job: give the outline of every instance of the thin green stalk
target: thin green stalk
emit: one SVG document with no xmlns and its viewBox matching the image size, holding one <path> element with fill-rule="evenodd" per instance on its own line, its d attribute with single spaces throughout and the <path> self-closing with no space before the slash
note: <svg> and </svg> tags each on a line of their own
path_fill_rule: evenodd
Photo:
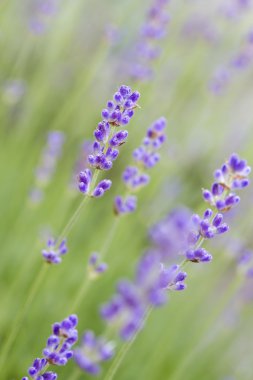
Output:
<svg viewBox="0 0 253 380">
<path fill-rule="evenodd" d="M 39 288 L 42 283 L 48 268 L 48 264 L 44 264 L 41 268 L 41 269 L 36 279 L 31 288 L 23 308 L 21 308 L 14 321 L 13 322 L 12 327 L 10 331 L 10 333 L 5 343 L 2 348 L 2 352 L 0 361 L 0 365 L 1 371 L 4 371 L 5 366 L 4 366 L 7 356 L 9 353 L 11 347 L 15 340 L 24 320 L 29 309 L 36 295 Z"/>
<path fill-rule="evenodd" d="M 79 291 L 74 299 L 73 303 L 70 309 L 70 313 L 72 313 L 76 311 L 80 305 L 81 302 L 84 296 L 87 292 L 89 288 L 91 281 L 91 280 L 88 275 L 87 275 L 82 285 L 79 289 Z"/>
<path fill-rule="evenodd" d="M 114 360 L 106 375 L 103 380 L 112 380 L 125 357 L 129 350 L 132 346 L 136 339 L 140 331 L 141 330 L 137 330 L 133 337 L 133 338 L 123 345 L 118 353 L 118 354 Z M 143 321 L 144 325 L 147 321 L 153 309 L 152 307 L 149 307 L 145 315 Z"/>
<path fill-rule="evenodd" d="M 107 254 L 113 240 L 113 238 L 117 229 L 118 225 L 119 225 L 120 217 L 118 216 L 119 217 L 115 217 L 114 221 L 106 238 L 101 249 L 100 250 L 101 258 L 103 258 L 104 259 Z"/>
</svg>

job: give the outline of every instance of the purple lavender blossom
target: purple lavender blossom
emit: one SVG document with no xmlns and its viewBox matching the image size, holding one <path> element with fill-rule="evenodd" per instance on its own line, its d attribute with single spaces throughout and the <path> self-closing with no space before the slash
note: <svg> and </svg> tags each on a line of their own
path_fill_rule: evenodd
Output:
<svg viewBox="0 0 253 380">
<path fill-rule="evenodd" d="M 78 177 L 83 168 L 83 167 L 87 166 L 88 162 L 88 156 L 92 153 L 93 147 L 93 142 L 90 140 L 84 140 L 81 146 L 81 148 L 73 170 L 72 177 L 70 181 L 70 189 L 77 189 L 77 181 L 79 184 L 79 179 Z M 78 178 L 78 182 L 77 179 L 77 177 Z"/>
<path fill-rule="evenodd" d="M 157 45 L 157 41 L 165 37 L 167 25 L 169 21 L 169 17 L 166 10 L 166 6 L 169 0 L 154 0 L 153 3 L 147 13 L 146 23 L 141 28 L 139 41 L 136 45 L 136 49 L 134 63 L 131 64 L 130 73 L 134 80 L 146 81 L 151 79 L 153 75 L 153 70 L 151 66 L 151 62 L 159 57 L 161 53 L 161 49 Z"/>
<path fill-rule="evenodd" d="M 22 98 L 25 94 L 26 90 L 26 84 L 23 80 L 19 79 L 10 79 L 5 81 L 1 87 L 1 94 L 3 98 L 4 102 L 5 102 L 10 105 L 14 105 L 18 103 Z"/>
<path fill-rule="evenodd" d="M 59 131 L 50 131 L 47 136 L 47 142 L 45 147 L 42 153 L 39 164 L 35 171 L 35 185 L 31 192 L 30 196 L 30 200 L 39 203 L 43 198 L 43 190 L 50 182 L 55 172 L 57 163 L 62 154 L 62 149 L 65 139 L 64 133 Z M 36 194 L 39 194 L 39 197 L 36 197 Z"/>
<path fill-rule="evenodd" d="M 253 62 L 253 31 L 251 30 L 246 37 L 244 41 L 243 45 L 235 55 L 221 68 L 216 70 L 210 83 L 210 90 L 216 94 L 221 94 L 232 78 L 236 76 L 240 72 L 245 71 L 249 67 L 250 67 Z"/>
<path fill-rule="evenodd" d="M 132 195 L 125 197 L 125 199 L 122 199 L 124 198 L 120 196 L 116 196 L 114 200 L 114 211 L 116 215 L 121 215 L 131 213 L 135 211 L 137 206 L 137 197 Z"/>
<path fill-rule="evenodd" d="M 122 178 L 130 193 L 138 191 L 149 183 L 150 177 L 143 171 L 154 167 L 159 162 L 160 158 L 158 151 L 166 139 L 164 129 L 166 128 L 167 122 L 165 118 L 161 117 L 154 122 L 148 129 L 145 138 L 144 138 L 141 146 L 134 150 L 133 156 L 136 166 L 127 166 L 123 173 Z M 114 203 L 114 211 L 117 216 L 134 212 L 136 208 L 137 198 L 132 195 L 128 195 L 124 198 L 120 196 L 116 196 Z"/>
<path fill-rule="evenodd" d="M 36 35 L 40 35 L 45 33 L 47 31 L 50 21 L 55 15 L 57 13 L 58 7 L 58 0 L 37 0 L 35 1 L 34 1 L 31 7 L 31 13 L 29 23 L 30 30 Z"/>
<path fill-rule="evenodd" d="M 191 222 L 191 218 L 192 214 L 190 210 L 185 207 L 179 207 L 172 210 L 167 216 L 157 223 L 150 228 L 149 235 L 153 244 L 158 252 L 162 262 L 170 262 L 178 258 L 179 252 L 182 252 L 189 248 L 188 238 L 190 230 Z"/>
<path fill-rule="evenodd" d="M 98 184 L 95 188 L 92 194 L 93 197 L 97 198 L 103 196 L 105 192 L 109 190 L 112 184 L 112 181 L 110 180 L 105 179 L 98 183 Z"/>
<path fill-rule="evenodd" d="M 133 92 L 129 86 L 122 85 L 114 95 L 113 100 L 108 101 L 107 106 L 102 112 L 102 116 L 103 120 L 99 123 L 94 133 L 95 141 L 93 144 L 92 152 L 88 157 L 88 162 L 91 168 L 98 170 L 105 171 L 110 170 L 112 167 L 119 154 L 119 147 L 126 142 L 128 135 L 128 131 L 124 130 L 114 131 L 117 129 L 128 124 L 133 116 L 135 108 L 138 107 L 137 102 L 139 100 L 140 94 L 136 91 Z M 90 191 L 90 187 L 92 179 L 92 172 L 88 169 L 86 169 L 79 174 L 79 187 L 80 191 L 87 195 L 95 197 L 100 197 L 111 187 L 111 182 L 106 179 L 100 182 L 92 192 Z"/>
<path fill-rule="evenodd" d="M 240 256 L 238 260 L 238 265 L 239 271 L 243 273 L 247 278 L 253 278 L 253 251 L 248 249 L 244 249 Z"/>
<path fill-rule="evenodd" d="M 95 279 L 105 272 L 106 271 L 108 267 L 106 263 L 102 262 L 100 262 L 100 255 L 96 252 L 95 252 L 90 255 L 88 263 L 88 272 L 89 276 L 91 279 Z"/>
<path fill-rule="evenodd" d="M 203 189 L 203 196 L 204 200 L 221 212 L 225 212 L 235 206 L 239 203 L 240 199 L 234 191 L 244 188 L 248 186 L 249 182 L 248 176 L 251 170 L 249 166 L 247 165 L 247 161 L 241 160 L 237 154 L 232 154 L 229 159 L 226 163 L 222 165 L 221 169 L 216 170 L 214 174 L 215 181 L 212 185 L 211 190 Z"/>
<path fill-rule="evenodd" d="M 45 358 L 39 359 L 41 358 L 36 358 L 38 359 L 35 359 L 32 365 L 28 370 L 29 377 L 25 377 L 22 378 L 22 380 L 29 380 L 29 378 L 36 380 L 56 380 L 57 378 L 57 374 L 53 372 L 49 371 L 42 373 L 46 368 L 48 365 L 48 363 L 46 359 Z"/>
<path fill-rule="evenodd" d="M 200 238 L 209 239 L 213 238 L 216 235 L 222 234 L 228 231 L 229 228 L 227 224 L 223 222 L 223 214 L 217 213 L 214 217 L 212 209 L 207 209 L 204 214 L 202 219 L 198 214 L 194 214 L 191 219 L 193 228 L 189 234 L 188 238 L 189 244 L 196 244 Z"/>
<path fill-rule="evenodd" d="M 83 336 L 82 340 L 81 347 L 74 350 L 74 359 L 80 368 L 85 371 L 91 374 L 91 375 L 95 375 L 99 374 L 101 370 L 100 363 L 108 360 L 112 358 L 114 354 L 114 346 L 111 342 L 107 342 L 106 340 L 101 337 L 96 338 L 92 331 L 86 331 Z"/>
<path fill-rule="evenodd" d="M 43 354 L 46 359 L 48 363 L 61 366 L 66 364 L 70 358 L 72 358 L 74 352 L 70 349 L 76 342 L 78 338 L 78 333 L 76 329 L 77 323 L 78 323 L 78 319 L 76 315 L 70 315 L 69 317 L 58 323 L 53 324 L 52 329 L 53 334 L 48 338 L 47 345 L 45 349 L 43 350 Z"/>
<path fill-rule="evenodd" d="M 58 245 L 56 240 L 52 239 L 49 239 L 47 243 L 48 249 L 46 249 L 42 250 L 42 253 L 43 257 L 47 263 L 52 264 L 57 264 L 61 263 L 62 259 L 61 256 L 65 255 L 66 254 L 68 250 L 66 244 L 66 239 L 65 239 L 59 243 L 61 244 Z"/>
<path fill-rule="evenodd" d="M 45 371 L 50 364 L 59 366 L 66 365 L 69 359 L 73 357 L 73 352 L 71 348 L 76 342 L 78 338 L 78 333 L 76 329 L 78 319 L 76 315 L 71 315 L 59 323 L 58 322 L 52 325 L 52 335 L 48 338 L 46 347 L 43 351 L 43 358 L 39 358 L 35 359 L 32 365 L 28 370 L 28 374 L 32 379 L 37 380 L 57 380 L 57 374 L 53 372 L 49 371 Z M 28 380 L 28 377 L 25 377 L 21 380 Z"/>
<path fill-rule="evenodd" d="M 123 280 L 118 283 L 117 292 L 110 302 L 102 306 L 101 312 L 102 318 L 106 320 L 109 324 L 114 326 L 119 332 L 120 337 L 124 340 L 129 340 L 137 331 L 143 327 L 143 318 L 148 307 L 152 306 L 157 307 L 162 305 L 166 302 L 168 291 L 177 291 L 184 290 L 186 286 L 184 282 L 187 276 L 185 272 L 181 272 L 178 264 L 167 268 L 162 264 L 158 255 L 155 252 L 151 251 L 144 254 L 137 266 L 136 276 L 134 282 Z"/>
</svg>

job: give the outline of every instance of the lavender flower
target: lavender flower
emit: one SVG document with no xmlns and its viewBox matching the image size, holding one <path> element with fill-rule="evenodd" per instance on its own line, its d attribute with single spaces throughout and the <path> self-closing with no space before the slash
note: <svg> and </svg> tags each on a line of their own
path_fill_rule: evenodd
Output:
<svg viewBox="0 0 253 380">
<path fill-rule="evenodd" d="M 222 234 L 228 231 L 229 228 L 227 224 L 223 222 L 223 214 L 217 213 L 214 217 L 212 209 L 207 209 L 204 213 L 203 218 L 196 214 L 192 215 L 192 224 L 194 229 L 189 233 L 188 239 L 189 243 L 196 244 L 200 238 L 208 239 L 212 238 L 216 235 Z"/>
<path fill-rule="evenodd" d="M 105 179 L 98 183 L 98 184 L 92 193 L 93 197 L 99 197 L 103 196 L 105 192 L 109 190 L 112 184 L 112 181 L 110 180 Z"/>
<path fill-rule="evenodd" d="M 253 278 L 253 253 L 251 250 L 247 249 L 245 249 L 241 254 L 238 260 L 238 265 L 239 271 L 243 273 L 247 278 Z"/>
<path fill-rule="evenodd" d="M 154 246 L 156 248 L 152 248 L 159 252 L 160 257 L 162 262 L 170 262 L 178 258 L 178 253 L 183 252 L 189 248 L 189 235 L 191 223 L 191 211 L 185 207 L 179 207 L 174 209 L 163 219 L 150 228 L 149 235 Z"/>
<path fill-rule="evenodd" d="M 134 109 L 139 105 L 137 105 L 140 95 L 137 91 L 133 92 L 129 86 L 122 85 L 114 95 L 114 100 L 108 101 L 107 106 L 102 112 L 102 116 L 103 120 L 99 123 L 94 133 L 95 140 L 92 152 L 88 157 L 88 162 L 91 167 L 98 170 L 106 171 L 111 169 L 114 161 L 116 160 L 119 154 L 119 147 L 126 142 L 128 134 L 128 130 L 120 130 L 115 133 L 115 129 L 127 125 L 134 114 Z M 111 182 L 106 179 L 100 182 L 95 189 L 90 191 L 91 184 L 93 175 L 90 169 L 86 169 L 79 174 L 79 188 L 81 192 L 87 195 L 95 197 L 100 197 L 111 187 Z"/>
<path fill-rule="evenodd" d="M 36 0 L 32 6 L 31 13 L 29 24 L 31 31 L 36 35 L 40 35 L 46 32 L 50 21 L 53 16 L 57 13 L 57 11 L 58 5 L 57 7 L 58 0 Z"/>
<path fill-rule="evenodd" d="M 136 80 L 145 81 L 151 79 L 153 74 L 153 70 L 151 66 L 151 62 L 159 57 L 161 53 L 161 49 L 157 45 L 157 41 L 165 37 L 166 33 L 166 29 L 169 19 L 167 12 L 165 8 L 169 0 L 154 0 L 152 5 L 148 11 L 147 18 L 145 23 L 141 29 L 139 42 L 137 43 L 136 48 L 134 63 L 131 64 L 130 75 Z"/>
<path fill-rule="evenodd" d="M 122 178 L 129 192 L 136 192 L 149 183 L 150 177 L 143 171 L 154 167 L 159 162 L 160 158 L 158 151 L 166 139 L 164 132 L 167 123 L 165 118 L 161 117 L 154 122 L 148 129 L 145 138 L 144 138 L 141 146 L 134 150 L 133 156 L 136 166 L 127 166 L 123 173 Z M 121 215 L 130 213 L 135 211 L 137 204 L 137 199 L 134 195 L 129 195 L 124 198 L 120 196 L 116 196 L 114 203 L 114 210 L 116 215 Z"/>
<path fill-rule="evenodd" d="M 70 189 L 75 189 L 76 191 L 77 185 L 77 179 L 79 174 L 82 170 L 88 163 L 88 156 L 92 153 L 93 147 L 93 142 L 90 140 L 84 140 L 81 146 L 81 148 L 79 153 L 78 158 L 76 161 L 73 172 L 72 177 L 70 181 Z"/>
<path fill-rule="evenodd" d="M 35 203 L 39 203 L 43 198 L 43 190 L 50 182 L 55 172 L 57 163 L 62 154 L 62 148 L 65 138 L 63 132 L 57 131 L 50 131 L 47 136 L 47 142 L 45 147 L 43 150 L 39 165 L 35 171 L 35 185 L 30 194 L 30 200 Z"/>
<path fill-rule="evenodd" d="M 95 279 L 102 274 L 107 270 L 107 264 L 103 262 L 100 262 L 100 255 L 97 253 L 95 252 L 90 255 L 88 265 L 88 270 L 89 276 L 91 279 Z"/>
<path fill-rule="evenodd" d="M 114 345 L 110 342 L 108 342 L 104 339 L 102 337 L 96 338 L 92 331 L 86 331 L 84 335 L 83 335 L 81 347 L 74 350 L 74 358 L 79 367 L 83 370 L 93 375 L 99 374 L 101 370 L 100 365 L 101 362 L 106 361 L 112 358 L 114 354 Z"/>
<path fill-rule="evenodd" d="M 187 276 L 185 272 L 181 272 L 179 265 L 174 265 L 168 268 L 161 264 L 159 256 L 155 252 L 151 251 L 144 254 L 137 266 L 135 281 L 133 282 L 123 280 L 118 283 L 117 292 L 110 302 L 101 307 L 101 316 L 111 325 L 115 327 L 119 332 L 120 337 L 124 340 L 129 340 L 137 331 L 143 327 L 143 318 L 148 307 L 153 306 L 157 307 L 165 303 L 167 299 L 167 291 L 175 291 L 184 290 L 186 286 L 184 282 Z"/>
<path fill-rule="evenodd" d="M 241 160 L 237 154 L 232 154 L 227 162 L 219 169 L 214 173 L 215 182 L 213 184 L 211 190 L 203 189 L 203 196 L 204 200 L 214 207 L 218 209 L 218 211 L 225 212 L 239 203 L 240 199 L 233 191 L 241 189 L 249 185 L 249 181 L 248 176 L 251 170 L 246 161 L 245 160 Z"/>
<path fill-rule="evenodd" d="M 78 320 L 76 315 L 71 315 L 59 323 L 53 324 L 52 329 L 53 334 L 48 338 L 46 347 L 43 351 L 43 358 L 36 358 L 32 365 L 28 370 L 28 374 L 32 379 L 37 380 L 53 380 L 57 379 L 57 374 L 53 372 L 46 370 L 50 364 L 59 366 L 66 365 L 69 359 L 73 356 L 73 352 L 71 348 L 78 338 L 78 333 L 76 329 L 77 324 Z M 28 377 L 25 377 L 21 380 L 28 380 Z"/>
<path fill-rule="evenodd" d="M 35 380 L 56 380 L 57 378 L 57 374 L 53 372 L 49 371 L 47 371 L 43 373 L 42 372 L 47 368 L 48 364 L 47 360 L 43 358 L 42 359 L 38 358 L 36 359 L 35 359 L 31 367 L 29 367 L 28 372 L 29 375 L 30 376 L 28 377 L 23 377 L 22 380 L 29 380 L 29 378 L 31 378 Z"/>
<path fill-rule="evenodd" d="M 210 89 L 216 94 L 220 94 L 225 88 L 228 84 L 231 79 L 240 72 L 245 71 L 252 64 L 253 60 L 253 31 L 251 30 L 246 37 L 242 47 L 235 56 L 220 69 L 216 70 L 210 84 Z"/>
<path fill-rule="evenodd" d="M 58 245 L 56 240 L 50 239 L 49 239 L 47 243 L 48 249 L 46 249 L 42 250 L 42 254 L 46 262 L 50 264 L 57 264 L 61 263 L 62 259 L 61 256 L 66 254 L 68 250 L 66 244 L 66 239 L 65 239 Z"/>
</svg>

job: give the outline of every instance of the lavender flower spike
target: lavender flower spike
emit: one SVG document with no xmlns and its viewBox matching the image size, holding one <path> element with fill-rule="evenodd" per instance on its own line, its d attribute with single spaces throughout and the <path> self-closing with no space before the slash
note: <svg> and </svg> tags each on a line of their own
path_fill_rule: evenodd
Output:
<svg viewBox="0 0 253 380">
<path fill-rule="evenodd" d="M 107 270 L 107 264 L 103 262 L 100 262 L 100 255 L 97 253 L 95 252 L 90 255 L 88 265 L 88 274 L 91 279 L 95 279 L 102 274 Z"/>
<path fill-rule="evenodd" d="M 61 322 L 53 324 L 52 329 L 53 334 L 48 338 L 46 347 L 43 351 L 43 358 L 39 358 L 35 359 L 32 365 L 28 370 L 29 377 L 23 377 L 22 380 L 29 380 L 29 378 L 36 380 L 57 380 L 57 374 L 53 372 L 46 370 L 50 364 L 60 366 L 65 365 L 68 361 L 73 355 L 71 348 L 78 338 L 78 333 L 76 329 L 77 324 L 78 320 L 76 315 L 71 315 L 65 319 Z"/>
<path fill-rule="evenodd" d="M 82 343 L 81 347 L 74 350 L 74 359 L 80 368 L 85 371 L 92 375 L 96 375 L 100 373 L 101 370 L 100 365 L 101 362 L 106 361 L 112 358 L 114 354 L 114 346 L 112 342 L 108 342 L 101 337 L 97 338 L 92 331 L 86 331 L 82 339 Z"/>
<path fill-rule="evenodd" d="M 52 264 L 57 264 L 61 263 L 62 259 L 61 256 L 66 254 L 68 250 L 66 244 L 66 239 L 65 239 L 58 245 L 56 241 L 57 240 L 49 239 L 47 243 L 48 249 L 46 249 L 42 250 L 42 253 L 43 257 L 47 263 Z"/>
<path fill-rule="evenodd" d="M 91 154 L 88 155 L 88 163 L 92 169 L 107 171 L 111 169 L 115 160 L 116 160 L 119 154 L 119 147 L 126 142 L 128 135 L 128 130 L 115 130 L 129 123 L 134 114 L 140 95 L 137 91 L 132 91 L 130 87 L 122 85 L 114 95 L 113 100 L 108 101 L 107 106 L 102 112 L 102 121 L 98 123 L 96 130 L 94 132 L 95 141 L 94 141 Z M 107 179 L 104 180 L 97 185 L 95 189 L 91 188 L 93 174 L 90 169 L 86 169 L 80 172 L 78 182 L 79 190 L 85 194 L 96 198 L 103 196 L 105 191 L 109 189 L 112 183 Z"/>
<path fill-rule="evenodd" d="M 166 128 L 167 122 L 164 117 L 159 117 L 148 129 L 145 138 L 144 138 L 141 146 L 134 150 L 133 156 L 136 166 L 127 166 L 122 176 L 123 181 L 127 187 L 129 193 L 137 191 L 148 184 L 150 179 L 149 175 L 145 173 L 145 171 L 155 166 L 159 162 L 160 158 L 158 151 L 167 138 L 163 130 Z M 135 211 L 137 204 L 137 199 L 134 195 L 129 195 L 124 198 L 120 196 L 116 196 L 114 203 L 114 211 L 116 215 L 121 215 L 131 213 Z"/>
<path fill-rule="evenodd" d="M 212 185 L 211 190 L 203 189 L 203 199 L 207 202 L 212 206 L 217 208 L 221 212 L 226 212 L 232 207 L 239 203 L 240 199 L 238 195 L 234 191 L 241 189 L 248 186 L 249 182 L 248 176 L 251 170 L 251 168 L 247 165 L 247 161 L 241 160 L 237 154 L 232 154 L 228 160 L 223 164 L 221 168 L 215 171 L 214 175 L 215 181 Z"/>
</svg>

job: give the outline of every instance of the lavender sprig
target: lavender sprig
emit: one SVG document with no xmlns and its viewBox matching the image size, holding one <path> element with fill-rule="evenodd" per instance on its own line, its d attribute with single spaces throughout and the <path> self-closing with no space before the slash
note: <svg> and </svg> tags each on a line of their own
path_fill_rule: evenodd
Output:
<svg viewBox="0 0 253 380">
<path fill-rule="evenodd" d="M 133 155 L 135 166 L 127 166 L 123 173 L 122 177 L 123 181 L 127 188 L 127 196 L 123 197 L 119 195 L 115 197 L 114 204 L 114 210 L 116 215 L 122 215 L 134 212 L 137 206 L 137 198 L 133 194 L 149 183 L 150 178 L 146 171 L 149 169 L 154 167 L 160 160 L 160 155 L 158 151 L 166 139 L 164 129 L 166 128 L 167 122 L 165 118 L 161 117 L 154 122 L 148 129 L 145 138 L 144 138 L 141 146 L 134 150 Z"/>
<path fill-rule="evenodd" d="M 81 346 L 74 350 L 74 359 L 80 368 L 88 373 L 92 375 L 98 375 L 101 370 L 100 363 L 108 360 L 112 358 L 114 354 L 114 345 L 112 342 L 108 342 L 102 337 L 96 337 L 92 331 L 86 331 L 83 336 Z"/>
<path fill-rule="evenodd" d="M 57 379 L 57 374 L 53 372 L 47 371 L 48 365 L 54 365 L 59 366 L 66 365 L 68 361 L 73 355 L 72 347 L 76 342 L 78 338 L 78 333 L 76 329 L 78 319 L 76 315 L 71 315 L 59 323 L 58 322 L 52 325 L 52 335 L 48 338 L 46 347 L 43 351 L 43 358 L 39 358 L 35 359 L 31 367 L 29 367 L 28 372 L 29 377 L 23 377 L 22 380 L 29 380 L 29 378 L 36 380 L 53 380 Z"/>
<path fill-rule="evenodd" d="M 114 161 L 116 160 L 119 154 L 119 147 L 126 142 L 128 134 L 128 130 L 122 130 L 115 132 L 115 130 L 129 123 L 134 114 L 134 109 L 138 107 L 137 102 L 139 99 L 140 95 L 137 91 L 133 92 L 129 86 L 122 85 L 114 95 L 113 100 L 108 101 L 107 106 L 102 112 L 102 116 L 103 120 L 99 123 L 94 133 L 95 141 L 93 145 L 93 152 L 88 157 L 88 162 L 91 168 L 101 171 L 106 171 L 111 169 Z M 94 175 L 90 169 L 85 169 L 84 171 L 80 172 L 78 182 L 79 180 L 79 190 L 86 195 L 97 198 L 103 196 L 104 192 L 108 190 L 111 185 L 111 181 L 105 179 L 98 184 L 95 189 L 90 188 Z"/>
<path fill-rule="evenodd" d="M 246 37 L 244 41 L 241 49 L 236 53 L 232 59 L 221 67 L 215 70 L 215 72 L 209 86 L 212 92 L 217 95 L 221 94 L 231 81 L 237 74 L 246 70 L 252 65 L 253 59 L 253 31 L 251 30 Z"/>
<path fill-rule="evenodd" d="M 131 65 L 130 74 L 134 80 L 145 81 L 150 80 L 153 75 L 153 71 L 151 63 L 159 57 L 161 53 L 161 50 L 157 43 L 157 41 L 165 37 L 166 33 L 166 28 L 169 21 L 169 17 L 166 10 L 166 6 L 169 2 L 169 0 L 154 0 L 152 4 L 147 13 L 146 22 L 142 27 L 140 33 L 140 38 L 138 43 L 136 46 L 136 56 L 134 61 Z"/>
<path fill-rule="evenodd" d="M 41 202 L 43 198 L 44 194 L 43 190 L 50 182 L 55 172 L 57 163 L 62 154 L 62 149 L 65 139 L 64 133 L 59 131 L 50 131 L 47 136 L 47 142 L 45 147 L 42 153 L 39 164 L 35 171 L 35 183 L 34 187 L 30 190 L 29 198 L 32 203 L 37 204 Z"/>
</svg>

